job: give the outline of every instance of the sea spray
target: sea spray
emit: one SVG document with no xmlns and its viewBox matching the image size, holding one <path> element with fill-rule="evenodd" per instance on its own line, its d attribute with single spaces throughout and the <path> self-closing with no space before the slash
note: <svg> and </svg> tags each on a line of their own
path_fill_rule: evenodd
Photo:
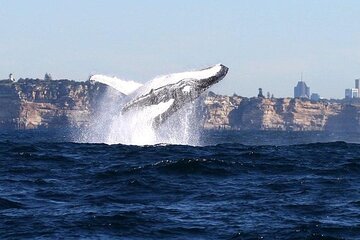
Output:
<svg viewBox="0 0 360 240">
<path fill-rule="evenodd" d="M 94 143 L 106 143 L 109 131 L 111 130 L 111 126 L 113 122 L 113 118 L 121 111 L 121 107 L 125 104 L 126 100 L 126 96 L 118 91 L 111 87 L 106 86 L 106 89 L 98 99 L 98 103 L 94 104 L 93 114 L 89 120 L 89 124 L 86 128 L 82 129 L 80 136 L 78 138 L 79 142 Z"/>
<path fill-rule="evenodd" d="M 111 144 L 115 144 L 122 143 L 120 144 L 139 145 L 147 145 L 156 144 L 156 134 L 154 128 L 152 127 L 153 119 L 150 115 L 150 112 L 145 110 L 141 110 L 137 111 L 132 111 L 124 115 L 120 113 L 112 119 L 112 123 L 107 135 L 106 143 Z"/>
<path fill-rule="evenodd" d="M 195 113 L 196 109 L 193 104 L 187 104 L 186 106 L 172 116 L 163 124 L 158 127 L 154 127 L 154 110 L 148 108 L 130 112 L 126 114 L 119 114 L 115 117 L 113 117 L 111 125 L 107 134 L 107 138 L 105 142 L 109 144 L 119 144 L 117 143 L 133 145 L 150 145 L 163 143 L 168 144 L 199 145 L 199 131 L 197 126 L 196 115 Z"/>
<path fill-rule="evenodd" d="M 199 99 L 194 102 L 186 104 L 186 105 L 172 116 L 162 125 L 160 127 L 157 132 L 157 141 L 159 142 L 172 144 L 193 145 L 200 145 L 200 137 L 202 126 L 201 116 L 197 112 L 201 110 L 198 106 L 201 101 Z"/>
<path fill-rule="evenodd" d="M 151 145 L 163 143 L 168 144 L 195 145 L 199 145 L 201 123 L 198 112 L 200 101 L 199 99 L 187 104 L 181 109 L 171 116 L 168 120 L 156 128 L 154 122 L 155 116 L 166 110 L 171 101 L 157 105 L 141 109 L 134 109 L 124 114 L 121 113 L 121 109 L 127 101 L 126 96 L 119 97 L 119 93 L 109 86 L 108 89 L 100 100 L 97 108 L 91 120 L 91 125 L 87 129 L 83 131 L 81 138 L 81 142 L 101 143 L 112 144 L 141 145 Z"/>
</svg>

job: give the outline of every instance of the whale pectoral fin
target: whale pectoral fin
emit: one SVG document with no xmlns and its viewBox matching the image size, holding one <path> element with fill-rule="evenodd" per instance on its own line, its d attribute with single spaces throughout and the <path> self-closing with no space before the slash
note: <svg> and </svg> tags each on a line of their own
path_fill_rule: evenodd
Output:
<svg viewBox="0 0 360 240">
<path fill-rule="evenodd" d="M 135 81 L 119 79 L 119 78 L 96 74 L 97 75 L 94 75 L 90 76 L 89 80 L 92 81 L 101 83 L 113 88 L 114 89 L 126 95 L 128 95 L 132 93 L 141 87 L 143 84 L 135 82 Z"/>
<path fill-rule="evenodd" d="M 168 108 L 168 109 L 156 117 L 155 117 L 153 122 L 153 126 L 155 129 L 157 128 L 163 123 L 169 119 L 169 117 L 173 115 L 181 106 L 179 106 L 177 101 L 174 101 Z"/>
</svg>

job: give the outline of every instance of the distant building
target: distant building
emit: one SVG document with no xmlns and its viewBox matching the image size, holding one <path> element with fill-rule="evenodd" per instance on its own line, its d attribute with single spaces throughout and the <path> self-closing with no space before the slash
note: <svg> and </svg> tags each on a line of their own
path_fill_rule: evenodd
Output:
<svg viewBox="0 0 360 240">
<path fill-rule="evenodd" d="M 301 81 L 300 80 L 295 88 L 294 86 L 294 98 L 310 98 L 310 87 L 307 86 L 305 82 Z"/>
<path fill-rule="evenodd" d="M 312 93 L 311 96 L 311 100 L 314 101 L 319 101 L 320 99 L 320 95 L 317 93 Z"/>
<path fill-rule="evenodd" d="M 52 78 L 51 74 L 47 73 L 46 73 L 44 77 L 45 82 L 46 81 L 48 81 L 52 80 Z"/>
<path fill-rule="evenodd" d="M 355 79 L 355 88 L 353 88 L 345 89 L 345 98 L 347 99 L 356 98 L 360 98 L 360 79 Z"/>
<path fill-rule="evenodd" d="M 349 99 L 354 98 L 358 98 L 359 96 L 359 89 L 355 88 L 350 88 L 352 89 L 345 89 L 345 98 Z"/>
<path fill-rule="evenodd" d="M 259 90 L 258 97 L 259 98 L 265 98 L 262 91 L 262 88 L 257 89 Z"/>
<path fill-rule="evenodd" d="M 7 79 L 13 82 L 15 82 L 15 79 L 12 73 L 9 74 L 9 79 Z"/>
</svg>

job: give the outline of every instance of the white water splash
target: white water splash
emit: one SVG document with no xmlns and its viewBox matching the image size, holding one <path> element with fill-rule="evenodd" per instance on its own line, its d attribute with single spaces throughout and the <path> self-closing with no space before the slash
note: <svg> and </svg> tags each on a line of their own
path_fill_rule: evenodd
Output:
<svg viewBox="0 0 360 240">
<path fill-rule="evenodd" d="M 112 119 L 111 125 L 107 133 L 106 139 L 105 143 L 110 144 L 146 145 L 151 145 L 164 143 L 167 144 L 199 145 L 199 132 L 196 130 L 194 121 L 195 119 L 195 107 L 191 104 L 189 104 L 169 118 L 167 121 L 158 128 L 153 127 L 155 108 L 136 111 L 132 111 L 124 115 L 120 114 Z"/>
<path fill-rule="evenodd" d="M 99 105 L 99 109 L 91 121 L 92 125 L 87 131 L 83 133 L 82 141 L 87 142 L 113 144 L 140 145 L 169 144 L 194 145 L 199 145 L 200 131 L 200 123 L 196 118 L 196 105 L 197 101 L 188 104 L 174 114 L 158 128 L 154 128 L 153 122 L 156 116 L 165 111 L 172 104 L 173 100 L 167 102 L 137 110 L 130 111 L 122 115 L 120 110 L 126 102 L 115 98 L 116 92 L 110 88 L 105 94 Z"/>
</svg>

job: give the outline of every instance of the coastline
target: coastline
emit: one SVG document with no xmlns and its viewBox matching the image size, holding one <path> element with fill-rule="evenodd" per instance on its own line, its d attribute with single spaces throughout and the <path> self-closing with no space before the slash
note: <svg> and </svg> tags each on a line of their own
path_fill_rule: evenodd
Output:
<svg viewBox="0 0 360 240">
<path fill-rule="evenodd" d="M 338 132 L 360 132 L 360 105 L 357 101 L 331 100 L 312 101 L 307 99 L 281 98 L 248 98 L 235 95 L 231 96 L 219 95 L 209 91 L 207 94 L 199 98 L 198 111 L 203 124 L 203 128 L 207 130 L 244 130 L 267 131 L 315 131 Z M 2 107 L 0 111 L 0 129 L 30 129 L 47 128 L 51 129 L 67 127 L 78 128 L 87 128 L 91 123 L 92 117 L 100 112 L 103 105 L 99 103 L 106 101 L 117 101 L 125 97 L 113 89 L 103 84 L 89 81 L 59 80 L 20 79 L 15 82 L 4 80 L 0 81 L 0 103 Z"/>
</svg>

